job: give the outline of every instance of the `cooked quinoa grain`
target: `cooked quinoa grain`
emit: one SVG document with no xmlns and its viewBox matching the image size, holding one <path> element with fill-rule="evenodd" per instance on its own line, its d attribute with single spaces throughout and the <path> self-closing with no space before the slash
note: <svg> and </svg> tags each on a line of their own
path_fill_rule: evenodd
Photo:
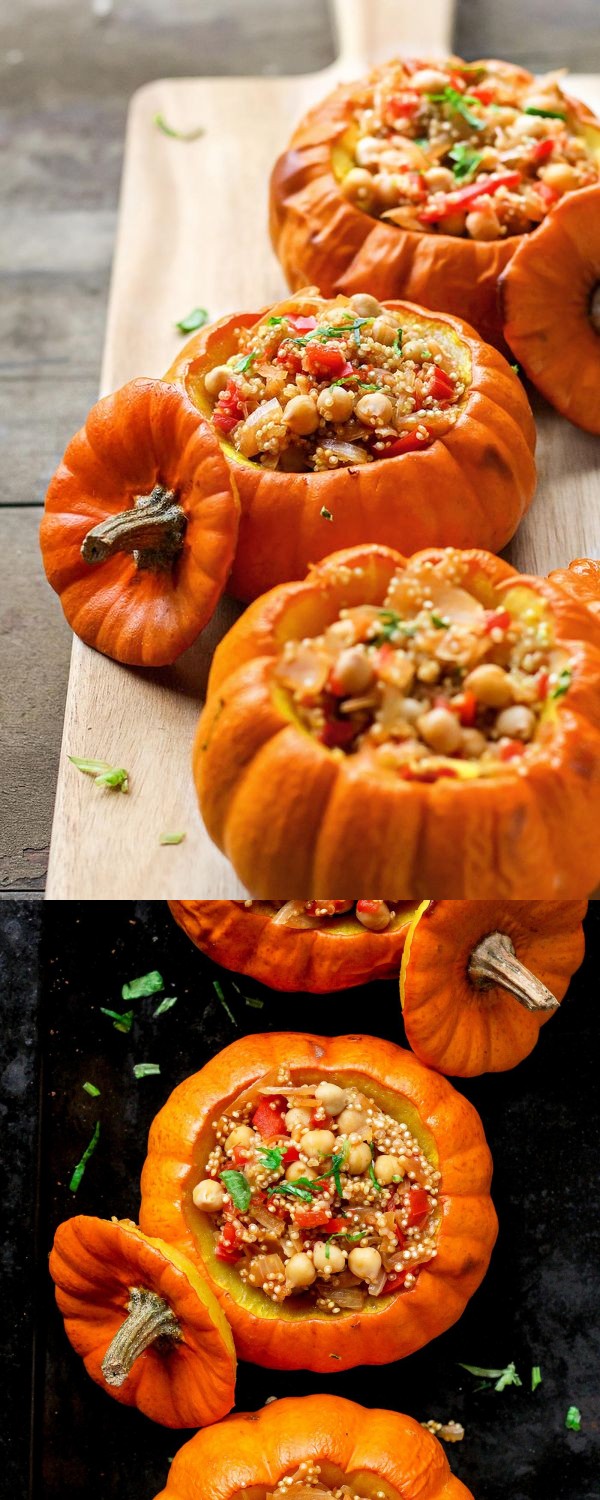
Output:
<svg viewBox="0 0 600 1500">
<path fill-rule="evenodd" d="M 355 918 L 359 925 L 370 931 L 383 932 L 393 924 L 400 904 L 398 901 L 372 900 L 302 900 L 259 902 L 248 900 L 242 903 L 248 910 L 254 906 L 266 906 L 273 911 L 273 920 L 275 925 L 291 929 L 315 928 L 323 923 L 334 928 L 338 922 L 349 917 Z M 333 1085 L 323 1084 L 319 1089 L 332 1091 Z"/>
<path fill-rule="evenodd" d="M 510 64 L 494 61 L 469 64 L 456 57 L 432 65 L 408 60 L 394 61 L 375 71 L 357 92 L 355 115 L 337 163 L 342 193 L 359 209 L 409 230 L 491 240 L 526 233 L 538 224 L 563 194 L 593 184 L 599 177 L 598 161 L 560 84 L 560 72 L 537 79 Z"/>
<path fill-rule="evenodd" d="M 345 1483 L 333 1487 L 321 1478 L 321 1465 L 311 1460 L 301 1463 L 293 1473 L 281 1479 L 274 1490 L 266 1492 L 274 1500 L 367 1500 L 363 1490 Z M 381 1490 L 370 1491 L 371 1500 L 386 1500 L 385 1492 Z"/>
</svg>

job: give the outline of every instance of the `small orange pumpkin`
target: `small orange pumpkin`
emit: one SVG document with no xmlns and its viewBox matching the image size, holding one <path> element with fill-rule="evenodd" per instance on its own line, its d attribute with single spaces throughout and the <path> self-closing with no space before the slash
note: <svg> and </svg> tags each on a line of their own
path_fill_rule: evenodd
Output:
<svg viewBox="0 0 600 1500">
<path fill-rule="evenodd" d="M 257 1412 L 236 1414 L 204 1432 L 198 1433 L 178 1451 L 171 1465 L 166 1485 L 155 1500 L 224 1500 L 240 1500 L 240 1496 L 269 1497 L 283 1480 L 282 1493 L 294 1500 L 318 1500 L 345 1483 L 360 1500 L 434 1500 L 473 1500 L 469 1490 L 452 1474 L 440 1443 L 414 1419 L 394 1411 L 368 1409 L 341 1397 L 321 1394 L 279 1399 Z M 312 1473 L 311 1487 L 306 1486 L 307 1471 Z M 318 1468 L 317 1488 L 313 1479 Z"/>
<path fill-rule="evenodd" d="M 408 903 L 395 903 L 394 917 L 383 931 L 368 931 L 351 911 L 328 920 L 294 911 L 281 926 L 277 902 L 211 901 L 168 901 L 175 919 L 199 949 L 224 967 L 245 974 L 280 991 L 330 992 L 397 974 L 408 925 L 415 908 Z M 305 903 L 291 902 L 285 906 L 302 908 Z"/>
<path fill-rule="evenodd" d="M 527 235 L 510 235 L 491 240 L 470 239 L 459 235 L 421 233 L 375 217 L 349 202 L 341 190 L 342 178 L 352 163 L 348 148 L 356 105 L 372 82 L 376 84 L 386 70 L 386 65 L 375 70 L 370 79 L 341 85 L 307 113 L 296 129 L 287 148 L 276 162 L 271 179 L 270 237 L 292 290 L 314 281 L 325 296 L 366 291 L 382 299 L 400 296 L 468 320 L 487 341 L 503 346 L 502 323 L 497 301 L 498 278 Z M 583 133 L 600 149 L 600 123 L 581 101 L 565 97 L 565 105 Z M 534 85 L 533 75 L 508 63 L 494 64 L 495 70 L 521 83 Z M 470 67 L 487 67 L 485 61 Z"/>
<path fill-rule="evenodd" d="M 600 616 L 600 560 L 596 559 L 580 558 L 572 561 L 567 568 L 552 571 L 549 575 L 549 581 L 559 585 L 568 593 L 585 603 L 595 616 Z"/>
<path fill-rule="evenodd" d="M 304 576 L 307 568 L 331 551 L 367 541 L 402 546 L 406 553 L 431 545 L 482 546 L 498 552 L 513 534 L 533 496 L 535 485 L 535 426 L 523 386 L 503 358 L 459 320 L 440 313 L 435 316 L 406 302 L 387 302 L 385 306 L 410 315 L 425 338 L 442 329 L 457 348 L 467 388 L 455 424 L 423 450 L 315 473 L 274 471 L 240 455 L 225 439 L 220 439 L 235 478 L 242 509 L 238 546 L 229 589 L 239 599 L 250 600 L 278 583 Z M 195 335 L 179 352 L 165 379 L 179 383 L 207 421 L 212 411 L 203 380 L 210 368 L 224 363 L 238 351 L 238 329 L 249 329 L 267 315 L 306 315 L 321 311 L 325 302 L 311 288 L 264 311 L 230 315 Z M 348 298 L 337 298 L 336 307 L 349 307 Z"/>
<path fill-rule="evenodd" d="M 422 1061 L 446 1074 L 464 1077 L 510 1069 L 533 1051 L 541 1026 L 555 1013 L 584 954 L 583 922 L 587 901 L 424 901 L 410 926 L 402 960 L 400 989 L 406 1038 Z"/>
<path fill-rule="evenodd" d="M 240 1038 L 177 1087 L 152 1124 L 142 1178 L 141 1224 L 145 1232 L 159 1235 L 192 1259 L 215 1293 L 232 1328 L 239 1356 L 267 1367 L 335 1372 L 357 1365 L 387 1363 L 411 1353 L 454 1323 L 485 1274 L 497 1232 L 496 1215 L 489 1195 L 491 1160 L 478 1114 L 466 1100 L 409 1053 L 380 1038 L 360 1036 L 329 1038 L 287 1032 Z M 414 1287 L 371 1299 L 361 1311 L 345 1311 L 330 1320 L 294 1297 L 277 1306 L 215 1254 L 215 1235 L 208 1215 L 195 1208 L 192 1195 L 214 1145 L 214 1121 L 247 1090 L 256 1088 L 258 1101 L 261 1080 L 275 1078 L 283 1067 L 297 1084 L 324 1079 L 356 1084 L 393 1117 L 405 1121 L 442 1177 L 436 1258 L 422 1266 Z"/>
<path fill-rule="evenodd" d="M 49 1263 L 59 1309 L 64 1317 L 67 1336 L 93 1380 L 119 1402 L 135 1406 L 152 1419 L 170 1427 L 189 1427 L 219 1421 L 233 1406 L 236 1364 L 232 1334 L 216 1299 L 191 1262 L 181 1252 L 159 1239 L 147 1238 L 131 1221 L 106 1220 L 80 1215 L 58 1226 Z"/>
<path fill-rule="evenodd" d="M 123 663 L 148 666 L 170 664 L 193 642 L 212 615 L 226 583 L 236 548 L 239 508 L 234 479 L 210 428 L 178 387 L 154 380 L 137 379 L 94 405 L 82 430 L 72 439 L 49 487 L 39 536 L 47 579 L 58 594 L 69 625 L 83 641 Z"/>
<path fill-rule="evenodd" d="M 600 434 L 600 185 L 565 195 L 533 234 L 523 239 L 500 279 L 500 295 L 505 337 L 521 367 L 550 403 L 573 423 L 591 433 Z"/>
<path fill-rule="evenodd" d="M 324 889 L 338 896 L 342 889 L 399 889 L 407 900 L 427 895 L 525 898 L 581 895 L 592 890 L 600 877 L 597 830 L 600 811 L 600 630 L 591 610 L 550 581 L 521 575 L 500 559 L 476 550 L 462 554 L 472 590 L 495 609 L 507 602 L 517 615 L 525 606 L 540 616 L 570 659 L 568 691 L 548 703 L 542 745 L 527 764 L 508 760 L 493 777 L 481 778 L 454 769 L 440 780 L 403 779 L 392 772 L 361 769 L 358 758 L 327 747 L 304 729 L 274 674 L 285 641 L 319 635 L 338 615 L 341 607 L 382 605 L 393 576 L 408 563 L 392 549 L 372 546 L 335 554 L 312 570 L 305 582 L 280 586 L 250 607 L 217 648 L 194 750 L 194 773 L 201 809 L 210 835 L 231 860 L 244 885 L 259 897 L 283 887 L 309 898 Z M 441 561 L 443 552 L 416 554 Z"/>
</svg>

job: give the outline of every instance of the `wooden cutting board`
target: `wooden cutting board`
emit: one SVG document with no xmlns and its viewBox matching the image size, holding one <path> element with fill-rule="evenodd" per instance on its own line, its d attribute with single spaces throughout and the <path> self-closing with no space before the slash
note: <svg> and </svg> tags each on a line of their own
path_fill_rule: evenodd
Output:
<svg viewBox="0 0 600 1500">
<path fill-rule="evenodd" d="M 165 79 L 146 86 L 133 98 L 129 115 L 119 225 L 111 291 L 101 389 L 104 394 L 137 375 L 162 375 L 181 341 L 173 324 L 198 304 L 208 307 L 212 320 L 229 310 L 264 304 L 285 294 L 284 278 L 269 246 L 266 223 L 268 175 L 274 159 L 301 113 L 343 77 L 360 76 L 366 65 L 397 52 L 428 54 L 450 51 L 453 0 L 432 0 L 418 8 L 402 0 L 335 0 L 340 51 L 336 64 L 317 74 L 275 79 Z M 245 894 L 226 859 L 211 844 L 199 817 L 190 769 L 191 749 L 213 649 L 240 610 L 225 599 L 200 641 L 169 670 L 128 670 L 74 640 L 50 856 L 47 898 L 58 899 L 239 897 Z M 520 570 L 544 573 L 578 555 L 599 553 L 600 533 L 597 478 L 598 442 L 562 421 L 541 400 L 537 403 L 539 482 L 536 500 L 507 554 Z M 67 761 L 69 754 L 127 767 L 130 777 L 129 796 L 101 791 Z M 600 112 L 600 77 L 570 77 L 568 87 Z M 194 142 L 167 137 L 154 124 L 157 114 L 179 132 L 204 131 Z M 186 838 L 179 846 L 160 846 L 160 834 L 184 830 Z"/>
</svg>

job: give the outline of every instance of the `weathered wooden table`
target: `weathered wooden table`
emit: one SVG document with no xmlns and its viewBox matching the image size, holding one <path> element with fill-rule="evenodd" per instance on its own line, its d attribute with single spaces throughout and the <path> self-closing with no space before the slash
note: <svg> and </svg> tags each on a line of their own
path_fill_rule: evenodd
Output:
<svg viewBox="0 0 600 1500">
<path fill-rule="evenodd" d="M 0 812 L 0 895 L 43 891 L 69 659 L 70 634 L 44 580 L 38 558 L 37 531 L 44 489 L 66 442 L 97 396 L 126 110 L 130 94 L 148 79 L 165 75 L 308 72 L 327 65 L 335 53 L 325 0 L 304 0 L 302 9 L 270 0 L 203 0 L 170 0 L 167 25 L 162 0 L 137 0 L 122 16 L 118 0 L 91 0 L 86 10 L 75 0 L 52 0 L 41 9 L 36 0 L 22 0 L 18 8 L 0 5 L 0 92 L 2 108 L 4 208 L 0 221 L 1 304 L 4 478 L 0 500 L 0 664 L 3 765 Z M 554 0 L 528 0 L 526 16 L 518 0 L 496 7 L 488 0 L 460 0 L 454 44 L 468 55 L 507 55 L 539 69 L 566 64 L 587 72 L 600 68 L 600 38 L 595 27 L 595 0 L 572 0 L 568 13 Z"/>
</svg>

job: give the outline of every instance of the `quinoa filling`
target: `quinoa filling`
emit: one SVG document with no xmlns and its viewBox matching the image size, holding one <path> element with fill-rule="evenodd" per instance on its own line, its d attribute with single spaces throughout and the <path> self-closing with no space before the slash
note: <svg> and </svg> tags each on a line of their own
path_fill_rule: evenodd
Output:
<svg viewBox="0 0 600 1500">
<path fill-rule="evenodd" d="M 361 210 L 410 230 L 488 240 L 526 233 L 537 226 L 562 195 L 598 181 L 598 159 L 560 85 L 561 72 L 537 80 L 508 64 L 492 61 L 469 64 L 456 57 L 440 62 L 394 61 L 373 73 L 357 95 L 354 117 L 341 151 L 334 152 L 334 163 L 344 196 Z"/>
<path fill-rule="evenodd" d="M 340 900 L 313 900 L 305 901 L 295 900 L 263 903 L 247 900 L 243 904 L 248 909 L 258 905 L 266 905 L 274 910 L 273 925 L 295 929 L 316 928 L 324 924 L 335 928 L 336 919 L 346 918 L 351 914 L 361 926 L 371 931 L 380 932 L 389 929 L 400 910 L 411 903 L 379 900 L 344 901 Z"/>
<path fill-rule="evenodd" d="M 265 1080 L 235 1102 L 215 1124 L 215 1144 L 206 1163 L 204 1178 L 193 1189 L 194 1206 L 212 1217 L 216 1259 L 234 1267 L 242 1282 L 279 1304 L 296 1297 L 325 1315 L 336 1315 L 365 1308 L 374 1299 L 414 1288 L 421 1268 L 435 1257 L 440 1177 L 408 1125 L 390 1116 L 356 1085 L 329 1080 L 297 1084 L 282 1070 L 272 1084 Z"/>
<path fill-rule="evenodd" d="M 466 349 L 442 323 L 435 328 L 412 313 L 391 311 L 366 294 L 358 294 L 349 300 L 319 301 L 264 318 L 250 329 L 239 329 L 236 350 L 225 363 L 214 366 L 204 375 L 204 392 L 212 407 L 212 423 L 242 457 L 270 469 L 289 472 L 322 471 L 370 463 L 423 448 L 452 428 L 467 390 Z"/>
<path fill-rule="evenodd" d="M 369 1500 L 362 1487 L 357 1488 L 345 1482 L 338 1483 L 325 1483 L 322 1474 L 322 1466 L 317 1462 L 309 1460 L 300 1464 L 295 1472 L 281 1479 L 274 1490 L 265 1492 L 265 1500 L 286 1500 L 287 1496 L 294 1500 Z M 371 1493 L 370 1500 L 386 1500 L 386 1491 L 377 1490 Z"/>
<path fill-rule="evenodd" d="M 439 560 L 417 556 L 393 576 L 382 606 L 366 605 L 343 609 L 321 636 L 286 641 L 273 670 L 276 683 L 285 693 L 296 721 L 330 751 L 368 759 L 373 768 L 409 779 L 434 780 L 441 776 L 489 776 L 504 771 L 508 762 L 518 766 L 538 752 L 552 723 L 557 703 L 569 690 L 572 673 L 567 653 L 554 645 L 552 620 L 543 600 L 524 586 L 514 586 L 495 608 L 481 602 L 461 554 L 448 548 Z"/>
</svg>

